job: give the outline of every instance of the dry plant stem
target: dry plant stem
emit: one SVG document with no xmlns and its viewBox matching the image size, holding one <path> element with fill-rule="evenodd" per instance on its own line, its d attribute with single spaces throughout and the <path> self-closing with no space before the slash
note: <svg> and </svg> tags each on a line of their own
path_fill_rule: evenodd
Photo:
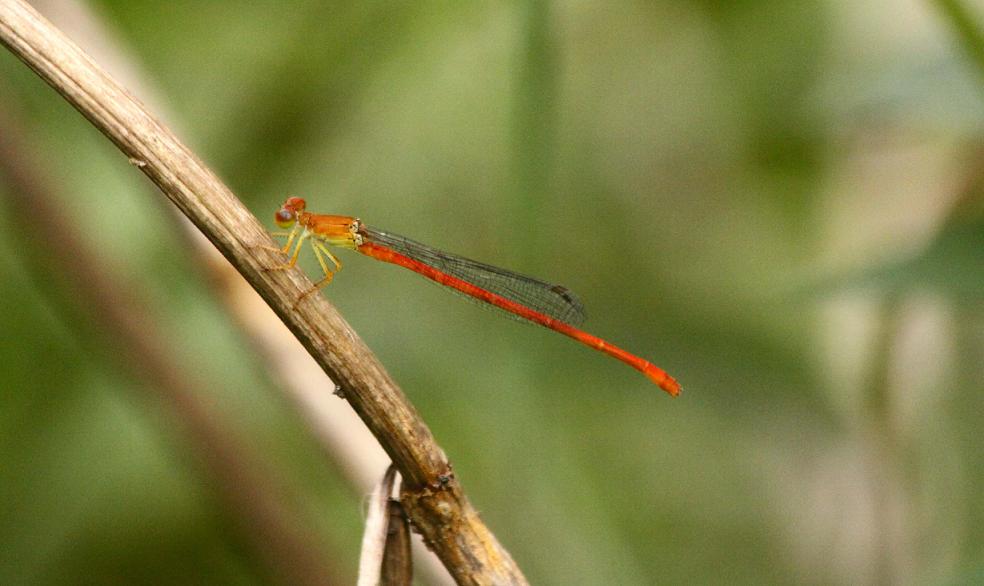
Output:
<svg viewBox="0 0 984 586">
<path fill-rule="evenodd" d="M 387 503 L 389 517 L 387 538 L 383 563 L 381 570 L 381 584 L 388 586 L 409 586 L 412 582 L 413 570 L 411 550 L 411 541 L 409 525 L 401 505 L 398 501 L 390 499 Z"/>
<path fill-rule="evenodd" d="M 360 562 L 358 586 L 390 585 L 397 586 L 409 585 L 412 581 L 413 569 L 409 525 L 401 504 L 391 498 L 396 480 L 396 469 L 391 465 L 387 469 L 381 481 L 377 483 L 369 499 Z"/>
<path fill-rule="evenodd" d="M 284 494 L 267 479 L 274 477 L 255 455 L 224 426 L 219 417 L 197 398 L 209 393 L 181 367 L 161 341 L 149 312 L 129 292 L 137 288 L 111 274 L 59 208 L 39 164 L 25 154 L 29 151 L 13 116 L 0 109 L 0 175 L 10 184 L 9 197 L 17 217 L 38 217 L 44 219 L 46 235 L 32 241 L 33 254 L 43 255 L 53 263 L 53 268 L 68 286 L 76 305 L 97 323 L 116 360 L 133 375 L 138 376 L 151 399 L 161 404 L 176 423 L 182 439 L 190 443 L 188 454 L 200 455 L 217 496 L 273 579 L 283 584 L 312 584 L 336 583 L 338 578 L 325 563 L 312 535 L 300 528 L 299 516 L 285 509 Z"/>
<path fill-rule="evenodd" d="M 420 485 L 446 471 L 446 462 L 414 410 L 398 392 L 381 393 L 376 388 L 395 390 L 395 386 L 370 353 L 324 299 L 313 297 L 294 311 L 290 309 L 300 292 L 310 287 L 299 271 L 265 271 L 283 260 L 259 247 L 274 244 L 261 224 L 203 164 L 81 52 L 24 3 L 17 0 L 5 0 L 0 3 L 0 39 L 105 134 L 144 172 L 238 269 L 290 327 L 333 378 L 337 380 L 358 410 L 364 411 L 370 425 L 379 428 L 391 458 L 408 469 L 407 477 Z"/>
<path fill-rule="evenodd" d="M 275 314 L 209 241 L 167 201 L 162 199 L 156 202 L 174 221 L 174 227 L 184 246 L 196 252 L 204 270 L 202 274 L 243 333 L 272 379 L 282 386 L 331 463 L 337 463 L 339 473 L 346 477 L 357 498 L 361 498 L 378 480 L 391 461 L 353 410 L 339 408 L 337 396 L 324 393 L 324 388 L 335 386 Z M 172 130 L 180 120 L 177 114 L 167 111 L 159 90 L 126 46 L 116 41 L 112 27 L 101 19 L 84 0 L 36 0 L 32 4 L 113 75 L 115 79 L 139 95 L 147 107 L 170 122 Z M 441 565 L 435 575 L 447 575 Z M 157 189 L 153 184 L 146 183 L 148 189 Z"/>
<path fill-rule="evenodd" d="M 369 498 L 360 558 L 358 586 L 376 586 L 379 582 L 386 543 L 386 539 L 389 519 L 387 505 L 394 486 L 396 471 L 393 466 L 389 466 L 380 482 L 375 486 Z"/>
<path fill-rule="evenodd" d="M 300 271 L 265 271 L 280 260 L 259 248 L 275 245 L 264 228 L 221 181 L 133 98 L 66 37 L 21 0 L 0 0 L 0 41 L 85 116 L 143 171 L 228 259 L 282 319 L 331 378 L 340 385 L 350 403 L 383 446 L 403 477 L 403 502 L 409 516 L 459 583 L 491 584 L 526 583 L 519 569 L 479 518 L 461 490 L 444 455 L 418 414 L 370 351 L 323 297 L 313 296 L 292 310 L 295 299 L 312 285 Z"/>
</svg>

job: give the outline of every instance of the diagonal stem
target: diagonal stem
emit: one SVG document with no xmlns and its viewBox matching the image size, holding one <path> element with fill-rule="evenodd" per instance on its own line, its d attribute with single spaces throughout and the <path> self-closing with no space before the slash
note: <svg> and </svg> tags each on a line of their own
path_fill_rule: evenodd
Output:
<svg viewBox="0 0 984 586">
<path fill-rule="evenodd" d="M 403 496 L 408 515 L 459 583 L 526 583 L 521 571 L 476 514 L 451 471 L 450 464 L 418 413 L 366 345 L 323 297 L 313 297 L 293 309 L 291 304 L 312 284 L 299 270 L 265 271 L 269 256 L 257 253 L 257 248 L 274 244 L 265 229 L 213 172 L 82 51 L 22 0 L 0 0 L 0 42 L 45 80 L 123 152 L 191 220 L 268 303 L 341 390 L 386 451 L 404 479 Z"/>
</svg>

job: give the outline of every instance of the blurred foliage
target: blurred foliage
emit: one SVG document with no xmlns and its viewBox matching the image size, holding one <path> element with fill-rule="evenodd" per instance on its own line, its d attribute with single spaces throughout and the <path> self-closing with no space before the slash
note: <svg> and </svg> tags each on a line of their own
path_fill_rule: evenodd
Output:
<svg viewBox="0 0 984 586">
<path fill-rule="evenodd" d="M 984 233 L 979 148 L 984 130 L 984 96 L 967 49 L 932 3 L 741 2 L 395 3 L 177 1 L 157 4 L 106 0 L 92 6 L 161 91 L 171 122 L 260 218 L 268 219 L 287 193 L 305 196 L 313 210 L 350 215 L 449 250 L 564 283 L 586 300 L 588 329 L 662 365 L 684 384 L 684 396 L 670 401 L 632 370 L 555 335 L 475 310 L 408 272 L 353 256 L 326 294 L 381 358 L 429 422 L 482 515 L 535 584 L 756 583 L 974 583 L 984 568 L 984 465 L 979 440 L 984 382 Z M 220 509 L 179 437 L 101 345 L 98 330 L 33 246 L 45 233 L 44 220 L 12 211 L 1 176 L 0 330 L 0 583 L 263 583 L 266 571 Z M 145 179 L 91 126 L 6 51 L 0 58 L 0 99 L 15 103 L 65 208 L 112 267 L 132 279 L 184 368 L 210 382 L 209 402 L 274 465 L 342 575 L 355 575 L 362 499 L 324 458 L 206 286 L 172 219 Z M 970 4 L 971 22 L 984 23 L 984 10 Z"/>
</svg>

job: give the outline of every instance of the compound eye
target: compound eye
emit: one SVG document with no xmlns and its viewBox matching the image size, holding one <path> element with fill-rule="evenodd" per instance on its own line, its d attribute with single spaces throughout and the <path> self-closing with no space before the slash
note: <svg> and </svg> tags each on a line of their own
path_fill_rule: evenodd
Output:
<svg viewBox="0 0 984 586">
<path fill-rule="evenodd" d="M 295 197 L 289 197 L 284 204 L 284 208 L 290 208 L 299 213 L 305 211 L 306 203 L 304 199 L 299 197 L 293 196 Z"/>
<path fill-rule="evenodd" d="M 286 205 L 276 212 L 275 217 L 275 221 L 278 226 L 285 229 L 293 226 L 296 220 L 296 213 Z"/>
</svg>

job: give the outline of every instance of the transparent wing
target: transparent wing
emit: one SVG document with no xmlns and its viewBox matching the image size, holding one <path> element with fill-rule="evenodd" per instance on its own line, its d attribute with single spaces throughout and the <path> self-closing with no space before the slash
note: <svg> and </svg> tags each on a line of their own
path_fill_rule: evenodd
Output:
<svg viewBox="0 0 984 586">
<path fill-rule="evenodd" d="M 553 318 L 575 326 L 584 322 L 586 318 L 584 307 L 576 295 L 564 286 L 543 281 L 539 279 L 441 251 L 403 236 L 368 227 L 363 224 L 359 231 L 365 238 L 445 273 Z M 513 318 L 527 321 L 507 311 L 499 310 Z M 482 306 L 495 307 L 484 302 Z M 466 295 L 470 299 L 476 299 Z"/>
</svg>

